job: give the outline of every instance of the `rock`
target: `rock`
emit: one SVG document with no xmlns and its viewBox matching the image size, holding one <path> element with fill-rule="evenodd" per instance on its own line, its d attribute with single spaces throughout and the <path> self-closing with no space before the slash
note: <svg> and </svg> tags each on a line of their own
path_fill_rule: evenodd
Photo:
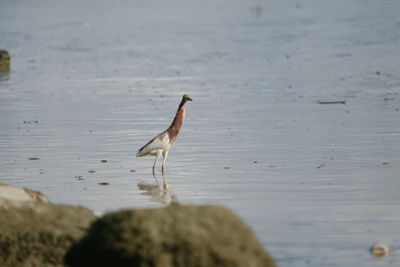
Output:
<svg viewBox="0 0 400 267">
<path fill-rule="evenodd" d="M 149 266 L 178 267 L 205 266 L 209 267 L 218 266 L 276 266 L 274 262 L 257 239 L 251 229 L 247 226 L 231 211 L 225 208 L 217 206 L 198 206 L 173 204 L 165 208 L 153 209 L 129 210 L 115 212 L 104 215 L 91 226 L 86 235 L 69 250 L 65 259 L 66 263 L 71 267 L 86 266 Z"/>
<path fill-rule="evenodd" d="M 50 202 L 48 198 L 40 192 L 35 191 L 25 188 L 12 186 L 5 184 L 0 184 L 0 206 L 1 206 L 3 202 L 3 205 L 9 204 L 6 200 L 14 202 L 33 202 L 48 203 Z"/>
<path fill-rule="evenodd" d="M 0 73 L 4 73 L 9 72 L 10 68 L 10 57 L 9 53 L 5 50 L 0 50 Z"/>
<path fill-rule="evenodd" d="M 389 252 L 389 247 L 383 242 L 376 242 L 371 248 L 370 250 L 371 254 L 375 256 L 376 257 L 382 257 L 388 254 Z"/>
<path fill-rule="evenodd" d="M 74 241 L 78 240 L 89 226 L 91 222 L 95 219 L 95 215 L 89 210 L 85 208 L 72 206 L 51 204 L 43 194 L 28 189 L 9 186 L 1 184 L 0 189 L 0 266 L 11 266 L 15 267 L 24 266 L 64 266 L 63 261 L 64 255 Z"/>
</svg>

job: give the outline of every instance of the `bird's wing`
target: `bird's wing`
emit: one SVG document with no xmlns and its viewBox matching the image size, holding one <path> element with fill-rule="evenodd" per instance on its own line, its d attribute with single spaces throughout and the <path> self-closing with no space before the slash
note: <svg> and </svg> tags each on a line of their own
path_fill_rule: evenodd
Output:
<svg viewBox="0 0 400 267">
<path fill-rule="evenodd" d="M 141 148 L 138 151 L 136 156 L 139 157 L 143 156 L 156 154 L 156 151 L 159 149 L 163 149 L 169 144 L 169 140 L 167 131 L 165 131 L 163 132 L 151 140 L 145 145 Z"/>
</svg>

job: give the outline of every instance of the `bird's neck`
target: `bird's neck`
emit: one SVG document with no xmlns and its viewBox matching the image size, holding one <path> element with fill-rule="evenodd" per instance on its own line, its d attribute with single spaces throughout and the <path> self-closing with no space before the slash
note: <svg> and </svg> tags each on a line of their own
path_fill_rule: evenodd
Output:
<svg viewBox="0 0 400 267">
<path fill-rule="evenodd" d="M 172 122 L 170 126 L 167 130 L 170 138 L 170 143 L 174 143 L 175 140 L 178 134 L 181 127 L 182 127 L 185 115 L 185 103 L 182 101 Z"/>
</svg>

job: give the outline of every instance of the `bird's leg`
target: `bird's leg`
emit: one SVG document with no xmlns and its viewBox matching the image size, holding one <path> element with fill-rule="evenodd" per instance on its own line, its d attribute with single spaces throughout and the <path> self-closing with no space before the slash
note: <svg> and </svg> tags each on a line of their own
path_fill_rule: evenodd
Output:
<svg viewBox="0 0 400 267">
<path fill-rule="evenodd" d="M 154 178 L 155 178 L 156 186 L 159 187 L 160 187 L 159 181 L 158 180 L 155 174 L 153 174 Z"/>
<path fill-rule="evenodd" d="M 157 151 L 156 158 L 154 163 L 153 166 L 152 170 L 153 172 L 153 176 L 155 176 L 155 167 L 157 162 L 161 155 L 162 150 L 160 149 L 158 150 Z"/>
<path fill-rule="evenodd" d="M 168 189 L 168 185 L 164 174 L 162 175 L 163 177 L 163 189 L 166 190 Z"/>
<path fill-rule="evenodd" d="M 164 166 L 168 155 L 168 151 L 164 151 L 166 152 L 163 152 L 163 156 L 162 171 L 163 176 L 164 174 Z"/>
</svg>

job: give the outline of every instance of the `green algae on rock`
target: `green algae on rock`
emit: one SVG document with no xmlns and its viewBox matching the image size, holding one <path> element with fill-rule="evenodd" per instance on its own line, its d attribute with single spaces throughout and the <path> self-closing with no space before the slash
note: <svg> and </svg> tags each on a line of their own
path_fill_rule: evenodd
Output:
<svg viewBox="0 0 400 267">
<path fill-rule="evenodd" d="M 5 50 L 0 50 L 0 73 L 5 73 L 10 71 L 10 57 L 9 53 Z"/>
<path fill-rule="evenodd" d="M 65 259 L 67 264 L 72 267 L 85 266 L 147 266 L 180 267 L 203 266 L 211 267 L 216 266 L 275 266 L 274 262 L 257 239 L 251 229 L 242 222 L 233 212 L 226 208 L 218 206 L 198 206 L 173 204 L 165 208 L 129 210 L 114 212 L 105 215 L 92 224 L 86 235 L 69 250 Z"/>
<path fill-rule="evenodd" d="M 11 266 L 15 267 L 24 266 L 64 266 L 63 261 L 63 257 L 73 242 L 81 237 L 86 229 L 95 218 L 95 215 L 89 210 L 85 208 L 72 206 L 51 204 L 47 198 L 42 193 L 24 188 L 22 188 L 0 184 L 0 266 Z"/>
<path fill-rule="evenodd" d="M 62 205 L 58 205 L 39 203 L 28 203 L 24 206 L 15 206 L 10 202 L 6 205 L 0 205 L 0 266 L 63 266 L 63 257 L 73 242 L 80 238 L 90 223 L 95 217 L 93 213 L 86 208 Z"/>
</svg>

